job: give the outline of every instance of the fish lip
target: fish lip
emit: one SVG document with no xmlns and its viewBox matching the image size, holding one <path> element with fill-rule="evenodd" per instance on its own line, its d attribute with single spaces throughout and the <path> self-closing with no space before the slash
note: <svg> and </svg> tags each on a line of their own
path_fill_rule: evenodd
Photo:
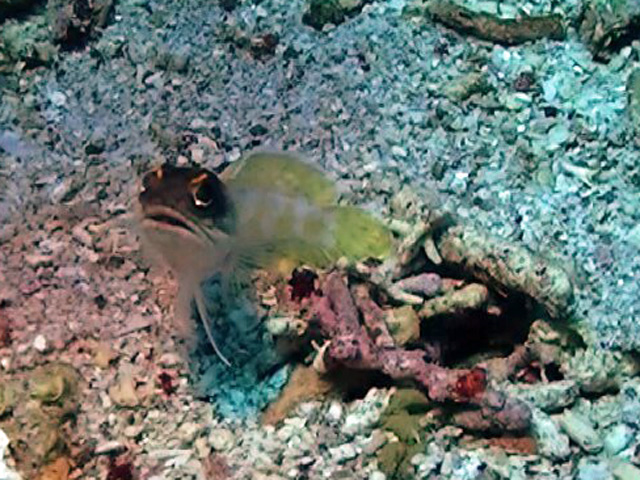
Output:
<svg viewBox="0 0 640 480">
<path fill-rule="evenodd" d="M 148 206 L 143 208 L 143 215 L 142 222 L 143 226 L 156 230 L 158 229 L 177 232 L 186 232 L 197 236 L 197 226 L 189 219 L 175 210 L 168 207 L 160 206 Z M 170 219 L 174 222 L 163 221 L 162 218 Z"/>
</svg>

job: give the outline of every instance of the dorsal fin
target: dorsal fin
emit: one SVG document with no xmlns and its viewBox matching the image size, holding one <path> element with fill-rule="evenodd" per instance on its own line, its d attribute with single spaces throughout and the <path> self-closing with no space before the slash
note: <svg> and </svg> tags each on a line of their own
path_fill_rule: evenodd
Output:
<svg viewBox="0 0 640 480">
<path fill-rule="evenodd" d="M 302 197 L 310 203 L 319 207 L 335 205 L 337 195 L 333 184 L 320 170 L 292 155 L 285 153 L 265 153 L 252 154 L 241 160 L 230 168 L 229 172 L 224 174 L 227 184 L 230 188 L 251 189 L 265 189 L 288 197 Z"/>
</svg>

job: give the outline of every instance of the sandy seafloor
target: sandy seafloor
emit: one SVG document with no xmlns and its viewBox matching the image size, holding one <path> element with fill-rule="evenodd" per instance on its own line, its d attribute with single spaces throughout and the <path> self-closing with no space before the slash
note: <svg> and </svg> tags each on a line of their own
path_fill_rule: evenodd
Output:
<svg viewBox="0 0 640 480">
<path fill-rule="evenodd" d="M 350 201 L 388 216 L 391 198 L 406 187 L 443 212 L 449 210 L 493 233 L 563 260 L 572 273 L 578 298 L 576 317 L 588 325 L 599 348 L 640 349 L 640 153 L 626 114 L 625 78 L 640 59 L 638 46 L 626 47 L 608 64 L 595 63 L 572 31 L 565 42 L 544 41 L 507 49 L 470 39 L 428 22 L 412 22 L 400 15 L 401 2 L 376 2 L 353 19 L 325 33 L 301 24 L 301 1 L 265 0 L 257 6 L 247 2 L 227 16 L 210 1 L 163 2 L 122 0 L 117 4 L 115 21 L 87 49 L 63 54 L 55 67 L 26 71 L 18 83 L 7 84 L 0 97 L 0 297 L 11 302 L 4 310 L 12 323 L 13 343 L 1 352 L 3 368 L 17 368 L 60 358 L 78 367 L 88 383 L 76 429 L 102 446 L 112 441 L 129 447 L 140 478 L 203 478 L 202 465 L 212 443 L 223 453 L 232 478 L 381 478 L 367 454 L 342 455 L 359 441 L 340 432 L 340 404 L 325 416 L 326 406 L 310 405 L 309 423 L 268 432 L 251 422 L 232 426 L 220 424 L 209 403 L 193 398 L 169 325 L 172 283 L 146 265 L 129 222 L 140 171 L 181 155 L 211 168 L 235 160 L 255 147 L 295 151 L 327 170 Z M 106 390 L 123 368 L 132 369 L 140 385 L 152 385 L 159 371 L 166 369 L 180 379 L 176 395 L 158 396 L 144 408 L 128 412 L 114 408 Z M 486 71 L 492 92 L 459 102 L 447 97 L 445 88 L 473 71 Z M 248 37 L 276 32 L 280 38 L 275 54 L 258 59 L 231 41 L 227 32 L 236 28 Z M 95 368 L 89 353 L 90 338 L 107 343 L 118 360 L 106 369 Z M 538 91 L 529 95 L 517 94 L 512 83 L 527 64 L 534 66 Z M 576 457 L 539 478 L 564 478 L 579 461 Z M 76 478 L 104 478 L 106 459 Z M 468 478 L 451 467 L 438 478 Z"/>
</svg>

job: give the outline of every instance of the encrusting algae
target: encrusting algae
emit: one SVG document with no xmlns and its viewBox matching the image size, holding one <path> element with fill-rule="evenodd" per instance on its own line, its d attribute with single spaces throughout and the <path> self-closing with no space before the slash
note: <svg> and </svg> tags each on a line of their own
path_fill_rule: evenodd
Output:
<svg viewBox="0 0 640 480">
<path fill-rule="evenodd" d="M 322 269 L 345 257 L 351 261 L 370 257 L 381 258 L 390 254 L 392 237 L 386 227 L 365 212 L 352 206 L 338 206 L 334 185 L 322 172 L 293 156 L 281 153 L 252 154 L 219 176 L 200 167 L 178 167 L 165 164 L 144 176 L 139 197 L 143 241 L 150 245 L 163 259 L 176 276 L 180 286 L 175 313 L 178 327 L 190 334 L 191 303 L 193 299 L 211 344 L 221 360 L 229 364 L 216 346 L 201 284 L 209 278 L 220 275 L 229 294 L 234 292 L 228 288 L 242 285 L 252 270 L 292 268 L 303 264 Z"/>
</svg>

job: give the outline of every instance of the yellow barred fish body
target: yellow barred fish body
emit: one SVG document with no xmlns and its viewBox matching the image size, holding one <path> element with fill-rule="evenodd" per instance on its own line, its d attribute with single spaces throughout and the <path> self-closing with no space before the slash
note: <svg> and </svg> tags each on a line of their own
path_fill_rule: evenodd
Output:
<svg viewBox="0 0 640 480">
<path fill-rule="evenodd" d="M 351 206 L 338 206 L 334 184 L 317 169 L 291 155 L 262 153 L 249 156 L 222 174 L 220 178 L 210 171 L 196 167 L 178 167 L 165 164 L 144 176 L 139 197 L 143 241 L 158 253 L 177 277 L 181 289 L 175 311 L 184 327 L 190 324 L 190 305 L 194 299 L 212 345 L 218 351 L 208 326 L 200 284 L 212 275 L 221 274 L 233 284 L 253 269 L 266 269 L 284 265 L 290 268 L 303 264 L 319 268 L 327 267 L 342 257 L 354 261 L 370 257 L 382 258 L 390 254 L 391 246 L 391 233 L 378 221 L 364 211 Z"/>
</svg>

